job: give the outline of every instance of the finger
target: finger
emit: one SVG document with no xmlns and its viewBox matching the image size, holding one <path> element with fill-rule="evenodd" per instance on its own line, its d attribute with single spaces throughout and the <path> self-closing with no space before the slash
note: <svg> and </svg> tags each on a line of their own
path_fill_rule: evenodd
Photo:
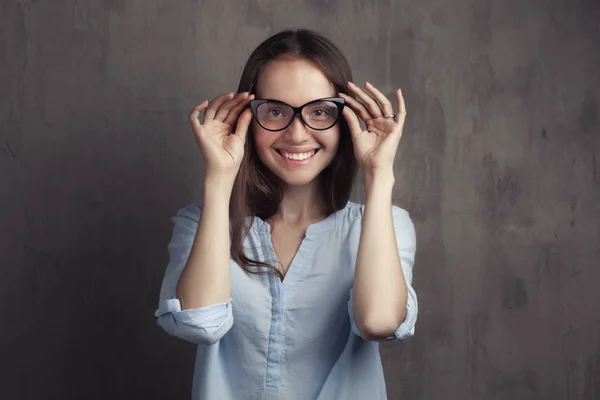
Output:
<svg viewBox="0 0 600 400">
<path fill-rule="evenodd" d="M 240 138 L 244 143 L 246 142 L 247 132 L 252 119 L 252 114 L 251 110 L 247 107 L 241 114 L 237 121 L 236 129 L 234 134 Z"/>
<path fill-rule="evenodd" d="M 352 97 L 347 95 L 343 93 L 339 93 L 345 100 L 346 104 L 355 111 L 362 120 L 367 121 L 373 118 L 371 114 L 367 109 L 364 104 L 359 102 Z"/>
<path fill-rule="evenodd" d="M 398 113 L 395 119 L 399 122 L 404 123 L 406 116 L 406 109 L 405 102 L 401 89 L 396 90 L 396 96 L 398 103 Z"/>
<path fill-rule="evenodd" d="M 353 83 L 349 82 L 348 86 L 351 91 L 357 96 L 359 100 L 363 102 L 371 114 L 371 118 L 367 118 L 367 120 L 373 118 L 381 117 L 383 115 L 381 108 L 374 99 Z"/>
<path fill-rule="evenodd" d="M 236 95 L 231 99 L 221 104 L 214 118 L 215 120 L 224 121 L 227 116 L 232 108 L 236 107 L 239 103 L 243 101 L 247 98 L 248 94 L 247 92 L 243 92 Z"/>
<path fill-rule="evenodd" d="M 205 112 L 204 117 L 204 122 L 211 119 L 214 119 L 216 113 L 222 104 L 226 101 L 232 98 L 234 94 L 231 92 L 224 94 L 218 96 L 209 103 L 208 107 Z"/>
<path fill-rule="evenodd" d="M 248 103 L 256 96 L 247 94 L 240 102 L 229 110 L 229 112 L 223 121 L 225 123 L 233 125 L 239 117 L 241 112 L 248 106 Z"/>
<path fill-rule="evenodd" d="M 358 117 L 354 111 L 349 107 L 343 107 L 342 113 L 346 121 L 350 131 L 351 136 L 354 137 L 359 134 L 362 130 Z"/>
<path fill-rule="evenodd" d="M 209 102 L 205 100 L 205 101 L 202 102 L 196 105 L 191 111 L 189 115 L 189 122 L 191 123 L 192 127 L 195 131 L 200 128 L 201 124 L 200 125 L 199 115 L 202 111 L 203 110 L 208 106 Z"/>
<path fill-rule="evenodd" d="M 366 89 L 370 92 L 377 101 L 380 107 L 383 112 L 383 115 L 392 115 L 394 114 L 392 105 L 385 95 L 382 94 L 375 86 L 368 82 L 365 85 Z"/>
</svg>

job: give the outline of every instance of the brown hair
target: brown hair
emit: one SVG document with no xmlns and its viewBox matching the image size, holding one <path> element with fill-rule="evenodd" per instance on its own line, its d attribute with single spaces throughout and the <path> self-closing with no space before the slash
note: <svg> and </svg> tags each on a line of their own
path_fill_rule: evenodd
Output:
<svg viewBox="0 0 600 400">
<path fill-rule="evenodd" d="M 283 275 L 277 268 L 264 262 L 248 258 L 243 251 L 243 241 L 252 225 L 246 224 L 246 217 L 267 219 L 275 214 L 283 195 L 280 181 L 259 159 L 255 151 L 251 126 L 248 132 L 244 157 L 235 181 L 230 201 L 231 235 L 231 258 L 249 273 L 266 273 L 256 267 L 266 267 L 268 272 L 273 272 L 282 279 Z M 320 67 L 327 78 L 332 82 L 336 91 L 348 94 L 347 83 L 352 80 L 351 70 L 346 59 L 339 49 L 329 40 L 311 30 L 285 30 L 270 37 L 260 44 L 249 57 L 239 83 L 237 92 L 253 91 L 259 75 L 269 61 L 286 57 L 310 60 Z M 320 174 L 328 215 L 345 207 L 348 201 L 357 169 L 351 138 L 347 124 L 342 115 L 338 123 L 340 127 L 340 138 L 338 150 L 330 165 Z"/>
</svg>

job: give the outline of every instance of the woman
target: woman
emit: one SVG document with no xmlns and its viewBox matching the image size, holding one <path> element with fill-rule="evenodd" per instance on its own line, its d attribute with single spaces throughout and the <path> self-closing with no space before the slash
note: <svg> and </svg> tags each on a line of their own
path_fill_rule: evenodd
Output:
<svg viewBox="0 0 600 400">
<path fill-rule="evenodd" d="M 413 335 L 417 312 L 417 298 L 411 286 L 416 234 L 407 212 L 392 205 L 393 165 L 406 113 L 400 89 L 396 92 L 398 111 L 373 85 L 366 83 L 364 90 L 351 83 L 352 77 L 347 61 L 336 46 L 313 31 L 283 31 L 260 44 L 247 61 L 236 96 L 232 92 L 195 106 L 189 118 L 205 163 L 204 200 L 180 210 L 174 218 L 174 231 L 169 247 L 170 259 L 162 285 L 157 323 L 169 333 L 198 344 L 193 390 L 193 399 L 386 399 L 386 392 L 378 345 L 379 340 L 401 339 Z M 348 201 L 357 165 L 363 171 L 366 202 L 362 206 Z M 362 129 L 358 119 L 365 121 L 366 129 Z"/>
</svg>

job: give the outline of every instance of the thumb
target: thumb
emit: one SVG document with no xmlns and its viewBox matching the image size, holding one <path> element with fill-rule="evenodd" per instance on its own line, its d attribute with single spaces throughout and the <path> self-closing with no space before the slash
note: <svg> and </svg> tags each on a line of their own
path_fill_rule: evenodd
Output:
<svg viewBox="0 0 600 400">
<path fill-rule="evenodd" d="M 250 108 L 246 108 L 241 114 L 237 121 L 235 133 L 234 134 L 238 136 L 244 144 L 246 142 L 246 138 L 248 129 L 252 119 L 252 113 Z"/>
<path fill-rule="evenodd" d="M 197 104 L 191 111 L 189 115 L 189 121 L 191 125 L 193 132 L 197 137 L 200 133 L 201 127 L 201 123 L 199 119 L 199 116 L 202 111 L 207 108 L 209 102 L 205 100 L 201 103 Z"/>
</svg>

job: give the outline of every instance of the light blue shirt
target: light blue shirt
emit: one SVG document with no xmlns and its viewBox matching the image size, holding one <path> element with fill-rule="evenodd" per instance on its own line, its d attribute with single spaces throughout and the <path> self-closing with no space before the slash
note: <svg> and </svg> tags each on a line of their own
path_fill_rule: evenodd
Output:
<svg viewBox="0 0 600 400">
<path fill-rule="evenodd" d="M 231 260 L 231 300 L 198 309 L 182 310 L 176 295 L 176 286 L 193 244 L 201 210 L 201 202 L 179 210 L 175 217 L 173 235 L 168 247 L 170 258 L 161 288 L 159 306 L 156 313 L 158 324 L 170 334 L 198 344 L 192 391 L 194 400 L 240 400 L 263 399 L 302 400 L 373 400 L 386 399 L 386 390 L 378 342 L 362 340 L 353 319 L 352 287 L 364 206 L 349 202 L 345 208 L 310 226 L 283 281 L 273 274 L 248 274 L 235 262 Z M 388 340 L 408 338 L 413 335 L 418 311 L 417 297 L 411 285 L 416 242 L 414 226 L 407 212 L 394 205 L 393 219 L 397 245 L 408 290 L 407 314 L 405 320 Z M 268 223 L 256 217 L 244 242 L 244 250 L 249 257 L 262 261 L 275 260 Z"/>
</svg>

